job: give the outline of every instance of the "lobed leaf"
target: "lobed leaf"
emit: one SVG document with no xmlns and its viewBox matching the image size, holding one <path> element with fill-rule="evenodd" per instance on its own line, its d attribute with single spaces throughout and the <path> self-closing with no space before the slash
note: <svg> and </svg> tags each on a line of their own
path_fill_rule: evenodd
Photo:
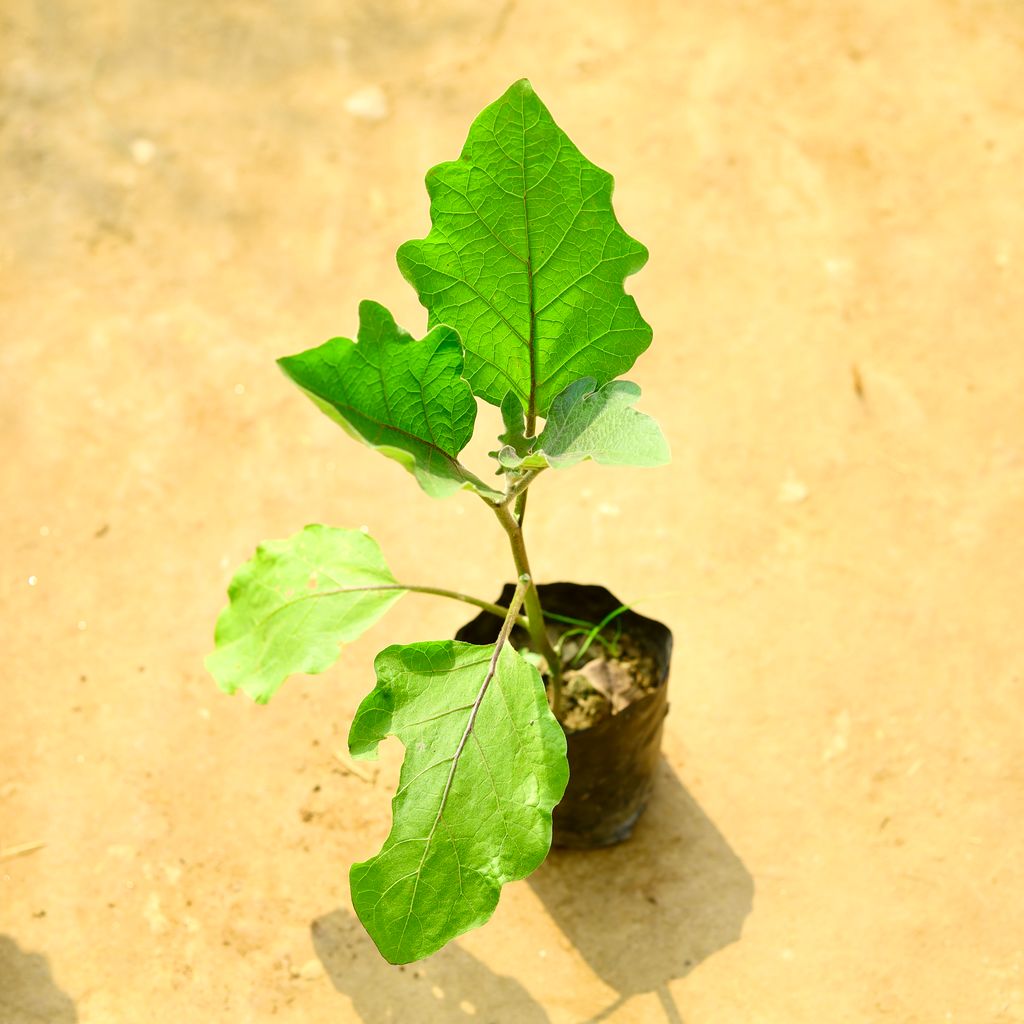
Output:
<svg viewBox="0 0 1024 1024">
<path fill-rule="evenodd" d="M 504 469 L 523 469 L 547 467 L 567 468 L 587 459 L 606 465 L 650 467 L 666 464 L 670 459 L 669 446 L 656 420 L 632 408 L 641 393 L 639 386 L 629 381 L 613 381 L 599 388 L 594 378 L 585 378 L 571 384 L 552 403 L 544 429 L 528 449 L 507 445 L 495 454 Z"/>
<path fill-rule="evenodd" d="M 291 673 L 322 673 L 338 659 L 341 644 L 352 641 L 370 627 L 405 593 L 389 571 L 376 542 L 362 531 L 310 525 L 288 539 L 267 541 L 258 547 L 255 556 L 238 570 L 228 587 L 229 603 L 216 621 L 215 649 L 204 662 L 220 688 L 231 694 L 240 688 L 258 703 L 266 703 Z"/>
<path fill-rule="evenodd" d="M 461 465 L 457 457 L 472 436 L 477 409 L 470 386 L 462 376 L 465 356 L 457 332 L 446 326 L 435 327 L 419 342 L 397 325 L 389 311 L 377 303 L 366 300 L 360 304 L 357 342 L 337 337 L 316 348 L 277 360 L 282 369 L 321 409 L 357 439 L 404 465 L 429 495 L 442 498 L 465 486 L 495 498 L 500 496 Z"/>
<path fill-rule="evenodd" d="M 624 279 L 645 265 L 648 250 L 619 227 L 611 206 L 613 177 L 585 158 L 553 119 L 527 80 L 521 80 L 475 118 L 459 160 L 438 165 L 427 174 L 432 229 L 425 239 L 408 241 L 397 251 L 400 270 L 416 289 L 433 325 L 445 323 L 459 331 L 466 349 L 465 375 L 475 394 L 498 406 L 510 391 L 516 395 L 531 421 L 546 414 L 551 402 L 570 382 L 587 375 L 604 383 L 627 371 L 651 341 L 651 330 L 623 286 Z"/>
<path fill-rule="evenodd" d="M 392 733 L 405 745 L 405 757 L 394 801 L 392 830 L 378 854 L 350 869 L 353 907 L 384 957 L 391 963 L 405 963 L 428 956 L 455 937 L 485 922 L 492 914 L 504 883 L 525 877 L 543 861 L 551 842 L 551 811 L 561 798 L 568 778 L 564 733 L 549 710 L 539 672 L 507 645 L 498 652 L 492 679 L 488 671 L 496 647 L 445 641 L 388 647 L 376 658 L 377 686 L 361 704 L 350 729 L 349 744 L 353 757 L 374 756 L 379 742 Z"/>
</svg>

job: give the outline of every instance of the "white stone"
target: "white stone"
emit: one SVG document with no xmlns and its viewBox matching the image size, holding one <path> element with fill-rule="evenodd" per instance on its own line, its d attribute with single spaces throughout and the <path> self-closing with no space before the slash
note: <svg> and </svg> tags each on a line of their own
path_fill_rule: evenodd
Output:
<svg viewBox="0 0 1024 1024">
<path fill-rule="evenodd" d="M 778 499 L 781 503 L 790 504 L 795 504 L 803 502 L 808 496 L 809 492 L 807 486 L 800 480 L 793 478 L 789 478 L 782 483 L 779 490 Z"/>
<path fill-rule="evenodd" d="M 370 121 L 379 121 L 384 119 L 389 115 L 390 109 L 389 103 L 386 95 L 381 87 L 374 85 L 370 85 L 356 91 L 347 98 L 344 105 L 347 112 L 360 119 Z"/>
<path fill-rule="evenodd" d="M 152 141 L 146 138 L 141 137 L 132 141 L 130 145 L 131 156 L 135 163 L 141 166 L 149 163 L 153 158 L 156 152 L 156 146 Z"/>
</svg>

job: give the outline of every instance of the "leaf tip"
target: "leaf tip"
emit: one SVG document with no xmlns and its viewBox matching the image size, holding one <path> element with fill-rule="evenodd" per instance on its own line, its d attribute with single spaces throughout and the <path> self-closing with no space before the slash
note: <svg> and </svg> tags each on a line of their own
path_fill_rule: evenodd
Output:
<svg viewBox="0 0 1024 1024">
<path fill-rule="evenodd" d="M 381 304 L 371 299 L 364 299 L 359 302 L 358 309 L 358 316 L 361 327 L 364 322 L 379 320 L 394 322 L 393 316 L 388 309 Z"/>
</svg>

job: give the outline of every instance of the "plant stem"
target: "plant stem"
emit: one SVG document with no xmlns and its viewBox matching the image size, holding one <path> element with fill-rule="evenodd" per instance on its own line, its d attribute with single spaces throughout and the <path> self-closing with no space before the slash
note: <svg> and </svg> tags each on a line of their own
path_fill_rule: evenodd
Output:
<svg viewBox="0 0 1024 1024">
<path fill-rule="evenodd" d="M 549 668 L 549 699 L 554 716 L 561 721 L 562 699 L 562 683 L 560 659 L 553 649 L 547 637 L 543 612 L 539 596 L 530 568 L 522 531 L 514 512 L 510 511 L 507 504 L 493 506 L 496 516 L 508 535 L 518 576 L 528 576 L 529 582 L 524 598 L 527 615 L 527 627 L 534 650 L 544 658 Z"/>
<path fill-rule="evenodd" d="M 525 516 L 528 491 L 525 489 L 520 492 L 516 498 L 514 508 L 514 515 L 521 530 L 522 528 Z"/>
<path fill-rule="evenodd" d="M 529 486 L 540 472 L 542 468 L 537 468 L 526 471 L 507 492 L 505 499 L 505 505 L 514 499 L 514 513 L 518 526 L 522 529 L 525 513 Z"/>
<path fill-rule="evenodd" d="M 543 467 L 526 470 L 518 474 L 516 479 L 511 483 L 506 492 L 503 503 L 507 504 L 514 498 L 516 502 L 517 519 L 519 506 L 525 504 L 526 492 L 531 483 L 542 471 Z"/>
</svg>

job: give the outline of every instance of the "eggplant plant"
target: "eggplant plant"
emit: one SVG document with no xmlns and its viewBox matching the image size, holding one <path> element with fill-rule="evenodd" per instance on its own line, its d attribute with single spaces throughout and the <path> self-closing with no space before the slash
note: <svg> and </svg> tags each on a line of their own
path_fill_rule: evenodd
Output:
<svg viewBox="0 0 1024 1024">
<path fill-rule="evenodd" d="M 358 707 L 348 738 L 353 758 L 374 758 L 381 740 L 394 734 L 405 748 L 390 834 L 377 854 L 350 869 L 353 908 L 387 961 L 399 964 L 423 958 L 492 915 L 504 883 L 524 877 L 540 865 L 550 847 L 552 812 L 568 783 L 560 656 L 555 652 L 525 547 L 523 528 L 528 490 L 542 472 L 567 468 L 587 459 L 607 465 L 656 466 L 669 461 L 668 445 L 655 421 L 634 409 L 640 389 L 618 378 L 650 344 L 651 330 L 622 284 L 647 261 L 647 249 L 622 230 L 611 208 L 612 177 L 586 159 L 555 122 L 528 82 L 518 81 L 475 119 L 460 157 L 431 169 L 426 178 L 432 226 L 427 237 L 400 246 L 397 263 L 429 313 L 428 333 L 416 341 L 375 301 L 360 304 L 357 340 L 340 338 L 278 361 L 284 373 L 351 436 L 403 465 L 432 498 L 469 490 L 492 512 L 508 539 L 518 585 L 505 607 L 438 587 L 403 584 L 392 575 L 376 542 L 362 530 L 310 525 L 288 539 L 264 542 L 233 577 L 206 664 L 220 688 L 266 703 L 290 674 L 323 672 L 336 661 L 341 646 L 363 633 L 408 591 L 461 600 L 502 618 L 496 643 L 484 646 L 439 639 L 385 648 L 375 659 L 376 686 Z M 500 408 L 504 423 L 488 483 L 459 460 L 474 431 L 477 397 Z M 514 625 L 528 631 L 530 651 L 519 652 L 508 642 Z"/>
</svg>

